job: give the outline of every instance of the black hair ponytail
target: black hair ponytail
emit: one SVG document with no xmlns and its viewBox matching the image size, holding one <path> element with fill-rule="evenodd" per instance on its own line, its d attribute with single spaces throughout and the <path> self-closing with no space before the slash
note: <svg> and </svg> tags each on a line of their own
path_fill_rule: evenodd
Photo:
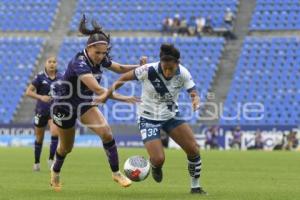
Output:
<svg viewBox="0 0 300 200">
<path fill-rule="evenodd" d="M 108 35 L 103 32 L 102 27 L 98 24 L 96 20 L 92 20 L 92 25 L 93 29 L 88 29 L 86 25 L 87 24 L 87 20 L 84 14 L 81 20 L 80 21 L 78 31 L 84 35 L 89 36 L 89 38 L 87 42 L 87 46 L 90 46 L 96 44 L 107 44 L 109 47 L 110 45 L 110 37 L 109 33 Z"/>
</svg>

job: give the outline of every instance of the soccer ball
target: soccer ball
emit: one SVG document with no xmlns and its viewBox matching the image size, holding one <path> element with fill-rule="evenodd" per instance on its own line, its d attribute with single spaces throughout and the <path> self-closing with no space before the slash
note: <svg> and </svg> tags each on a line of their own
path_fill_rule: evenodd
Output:
<svg viewBox="0 0 300 200">
<path fill-rule="evenodd" d="M 133 157 L 129 157 L 125 162 L 124 167 L 124 172 L 127 177 L 131 180 L 137 182 L 141 181 L 146 179 L 149 174 L 150 170 L 150 164 L 148 160 L 142 156 L 131 156 Z"/>
</svg>

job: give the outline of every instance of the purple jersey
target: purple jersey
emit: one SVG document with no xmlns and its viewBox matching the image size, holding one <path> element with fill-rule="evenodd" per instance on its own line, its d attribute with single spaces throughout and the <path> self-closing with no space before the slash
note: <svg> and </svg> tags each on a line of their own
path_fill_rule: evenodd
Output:
<svg viewBox="0 0 300 200">
<path fill-rule="evenodd" d="M 32 80 L 32 84 L 36 89 L 36 93 L 40 95 L 45 95 L 52 96 L 51 93 L 51 87 L 53 87 L 55 82 L 61 79 L 62 77 L 62 75 L 60 73 L 56 73 L 56 75 L 55 79 L 51 79 L 47 74 L 46 71 L 42 71 L 37 75 L 35 77 L 33 81 Z M 38 100 L 36 105 L 35 112 L 44 116 L 49 115 L 50 113 L 50 109 L 52 102 L 46 103 L 40 100 Z"/>
<path fill-rule="evenodd" d="M 57 94 L 60 98 L 55 102 L 64 103 L 70 103 L 75 110 L 80 104 L 84 103 L 88 103 L 92 102 L 92 98 L 94 94 L 83 82 L 79 80 L 79 76 L 86 74 L 93 74 L 100 85 L 103 70 L 103 66 L 105 68 L 109 68 L 112 63 L 110 59 L 106 57 L 101 64 L 94 66 L 91 60 L 88 56 L 86 50 L 82 50 L 84 51 L 78 53 L 69 63 L 62 80 L 63 81 L 58 88 Z"/>
<path fill-rule="evenodd" d="M 233 135 L 234 140 L 241 140 L 242 134 L 242 132 L 240 131 L 235 131 L 234 130 Z"/>
</svg>

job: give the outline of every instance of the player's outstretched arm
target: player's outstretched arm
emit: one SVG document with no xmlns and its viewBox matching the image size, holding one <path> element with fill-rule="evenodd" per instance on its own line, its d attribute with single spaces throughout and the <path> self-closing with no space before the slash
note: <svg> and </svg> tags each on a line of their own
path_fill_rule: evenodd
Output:
<svg viewBox="0 0 300 200">
<path fill-rule="evenodd" d="M 117 93 L 114 93 L 108 98 L 113 99 L 119 101 L 125 102 L 127 103 L 134 104 L 140 102 L 140 99 L 138 97 L 132 96 L 125 96 Z"/>
<path fill-rule="evenodd" d="M 112 62 L 112 63 L 111 67 L 107 68 L 110 70 L 120 74 L 126 73 L 136 68 L 146 64 L 147 62 L 147 58 L 146 56 L 142 56 L 140 59 L 140 64 L 138 65 L 126 65 L 120 64 L 116 62 Z"/>
<path fill-rule="evenodd" d="M 105 95 L 103 101 L 104 99 L 104 103 L 108 98 L 114 98 L 116 94 L 116 93 L 113 92 L 115 91 L 124 85 L 124 83 L 132 80 L 136 80 L 135 75 L 133 70 L 131 71 L 130 71 L 122 75 L 118 80 L 113 83 L 113 84 L 108 90 Z"/>
<path fill-rule="evenodd" d="M 92 74 L 85 74 L 81 76 L 80 75 L 80 80 L 91 90 L 96 94 L 98 95 L 98 96 L 94 98 L 93 103 L 95 105 L 103 103 L 105 103 L 106 99 L 106 97 L 107 89 L 100 86 L 97 81 Z M 135 97 L 121 95 L 121 94 L 114 93 L 113 95 L 109 96 L 109 98 L 120 101 L 130 103 L 134 103 L 139 102 L 139 99 Z M 104 100 L 105 97 L 105 102 Z"/>
<path fill-rule="evenodd" d="M 36 87 L 32 84 L 30 84 L 27 89 L 25 93 L 25 95 L 34 99 L 39 100 L 45 102 L 50 102 L 51 98 L 50 96 L 44 95 L 40 95 L 36 93 Z"/>
</svg>

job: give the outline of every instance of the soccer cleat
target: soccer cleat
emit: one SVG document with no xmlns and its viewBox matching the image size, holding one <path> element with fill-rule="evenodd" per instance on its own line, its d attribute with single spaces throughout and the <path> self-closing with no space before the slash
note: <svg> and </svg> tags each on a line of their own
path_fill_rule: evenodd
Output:
<svg viewBox="0 0 300 200">
<path fill-rule="evenodd" d="M 54 161 L 50 159 L 47 161 L 49 169 L 51 170 L 51 168 L 54 162 Z"/>
<path fill-rule="evenodd" d="M 117 172 L 113 172 L 112 174 L 112 178 L 115 182 L 119 183 L 122 187 L 129 187 L 132 183 L 133 182 L 120 172 L 119 171 Z"/>
<path fill-rule="evenodd" d="M 50 186 L 51 186 L 53 190 L 57 192 L 61 191 L 61 189 L 60 178 L 59 173 L 54 172 L 52 168 L 50 169 L 51 171 Z"/>
<path fill-rule="evenodd" d="M 33 166 L 33 171 L 37 172 L 40 171 L 40 163 L 35 163 Z"/>
<path fill-rule="evenodd" d="M 209 194 L 205 191 L 204 191 L 202 187 L 199 187 L 195 188 L 191 188 L 190 194 L 191 193 L 192 194 L 199 194 L 203 195 L 207 195 Z"/>
<path fill-rule="evenodd" d="M 162 169 L 161 167 L 154 168 L 156 167 L 151 167 L 152 169 L 152 176 L 155 181 L 159 183 L 160 182 L 161 182 L 163 178 L 163 174 Z"/>
</svg>

